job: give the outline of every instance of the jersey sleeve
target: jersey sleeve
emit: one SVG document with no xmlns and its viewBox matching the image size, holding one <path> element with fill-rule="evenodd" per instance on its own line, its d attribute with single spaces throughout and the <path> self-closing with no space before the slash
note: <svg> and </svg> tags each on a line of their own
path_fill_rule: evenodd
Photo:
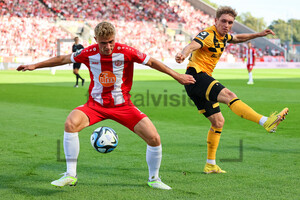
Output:
<svg viewBox="0 0 300 200">
<path fill-rule="evenodd" d="M 150 57 L 151 56 L 146 55 L 146 54 L 141 52 L 136 49 L 132 48 L 131 55 L 131 59 L 132 61 L 137 63 L 144 64 L 144 65 L 149 61 Z"/>
<path fill-rule="evenodd" d="M 228 41 L 227 39 L 228 42 L 232 41 L 233 37 L 233 35 L 229 34 L 227 34 Z"/>
<path fill-rule="evenodd" d="M 209 35 L 210 34 L 206 31 L 203 31 L 199 33 L 193 40 L 200 44 L 201 44 L 202 47 L 206 45 L 208 39 L 206 39 Z"/>
<path fill-rule="evenodd" d="M 75 52 L 71 54 L 71 61 L 74 63 L 84 63 L 86 62 L 88 58 L 87 53 L 88 51 L 85 49 L 82 49 L 78 50 Z"/>
</svg>

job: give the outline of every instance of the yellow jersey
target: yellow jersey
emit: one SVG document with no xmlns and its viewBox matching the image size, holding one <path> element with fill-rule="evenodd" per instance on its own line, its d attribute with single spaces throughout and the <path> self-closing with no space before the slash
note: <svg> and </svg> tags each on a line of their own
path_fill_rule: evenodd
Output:
<svg viewBox="0 0 300 200">
<path fill-rule="evenodd" d="M 198 73 L 202 71 L 207 73 L 208 75 L 212 76 L 212 73 L 224 50 L 227 42 L 231 41 L 233 37 L 232 35 L 228 34 L 222 37 L 218 33 L 215 26 L 211 26 L 200 32 L 193 40 L 197 42 L 203 46 L 199 49 L 193 51 L 189 59 L 188 68 L 191 67 L 195 68 L 197 72 Z"/>
</svg>

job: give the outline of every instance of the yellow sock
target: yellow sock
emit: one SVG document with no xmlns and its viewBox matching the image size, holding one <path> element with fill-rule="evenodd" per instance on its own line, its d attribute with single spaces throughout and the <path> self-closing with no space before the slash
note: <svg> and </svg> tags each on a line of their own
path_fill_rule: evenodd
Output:
<svg viewBox="0 0 300 200">
<path fill-rule="evenodd" d="M 263 116 L 254 111 L 253 109 L 239 99 L 237 98 L 235 98 L 231 100 L 228 105 L 229 107 L 234 113 L 243 118 L 254 122 L 259 123 L 259 121 Z"/>
<path fill-rule="evenodd" d="M 211 127 L 208 133 L 207 140 L 207 159 L 215 160 L 216 158 L 216 152 L 218 147 L 221 134 L 222 130 L 222 128 L 219 128 Z"/>
</svg>

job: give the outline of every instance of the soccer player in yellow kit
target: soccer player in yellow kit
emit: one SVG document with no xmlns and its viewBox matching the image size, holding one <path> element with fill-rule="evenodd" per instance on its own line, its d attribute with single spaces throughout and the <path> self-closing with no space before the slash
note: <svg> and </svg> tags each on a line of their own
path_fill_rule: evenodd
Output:
<svg viewBox="0 0 300 200">
<path fill-rule="evenodd" d="M 228 34 L 232 27 L 237 14 L 235 10 L 227 6 L 223 6 L 218 9 L 216 13 L 215 25 L 209 27 L 202 31 L 194 38 L 192 42 L 185 47 L 180 53 L 177 53 L 175 58 L 176 62 L 181 63 L 190 55 L 186 73 L 191 75 L 195 78 L 196 82 L 195 84 L 187 85 L 185 87 L 187 93 L 197 107 L 200 113 L 204 115 L 211 122 L 211 126 L 208 132 L 207 141 L 207 162 L 204 168 L 204 173 L 227 173 L 216 164 L 216 153 L 224 123 L 224 118 L 219 107 L 219 102 L 227 104 L 232 111 L 239 116 L 245 119 L 252 121 L 261 125 L 269 132 L 275 132 L 278 125 L 285 117 L 288 113 L 288 108 L 285 108 L 279 113 L 274 112 L 271 116 L 267 117 L 257 113 L 250 107 L 242 101 L 232 92 L 212 77 L 212 73 L 223 52 L 227 42 L 232 43 L 238 43 L 247 41 L 258 37 L 262 37 L 271 34 L 275 33 L 271 30 L 267 29 L 259 33 L 247 34 L 242 34 L 232 35 Z"/>
</svg>

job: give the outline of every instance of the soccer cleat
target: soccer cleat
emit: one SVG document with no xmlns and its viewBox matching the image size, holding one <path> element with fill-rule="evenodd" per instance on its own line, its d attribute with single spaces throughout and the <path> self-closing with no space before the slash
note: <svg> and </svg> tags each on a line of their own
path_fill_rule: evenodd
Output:
<svg viewBox="0 0 300 200">
<path fill-rule="evenodd" d="M 226 171 L 222 170 L 218 165 L 214 165 L 207 163 L 206 164 L 204 168 L 204 173 L 208 174 L 213 173 L 226 173 Z"/>
<path fill-rule="evenodd" d="M 63 175 L 60 179 L 56 180 L 51 182 L 51 185 L 58 187 L 62 187 L 67 185 L 72 186 L 76 186 L 76 185 L 78 181 L 77 176 L 75 177 L 69 176 L 67 173 L 67 172 L 60 174 Z"/>
<path fill-rule="evenodd" d="M 254 82 L 252 81 L 248 81 L 247 84 L 250 85 L 254 84 Z"/>
<path fill-rule="evenodd" d="M 263 126 L 267 131 L 271 133 L 275 133 L 278 125 L 279 125 L 280 122 L 284 120 L 286 115 L 288 114 L 289 110 L 288 108 L 284 108 L 280 113 L 275 112 L 270 115 L 270 118 L 269 116 L 267 120 L 263 125 Z"/>
<path fill-rule="evenodd" d="M 79 88 L 78 87 L 77 83 L 76 85 L 74 85 L 75 88 Z"/>
<path fill-rule="evenodd" d="M 164 183 L 159 179 L 152 181 L 148 181 L 148 186 L 150 186 L 151 188 L 160 189 L 169 190 L 173 189 Z"/>
</svg>

